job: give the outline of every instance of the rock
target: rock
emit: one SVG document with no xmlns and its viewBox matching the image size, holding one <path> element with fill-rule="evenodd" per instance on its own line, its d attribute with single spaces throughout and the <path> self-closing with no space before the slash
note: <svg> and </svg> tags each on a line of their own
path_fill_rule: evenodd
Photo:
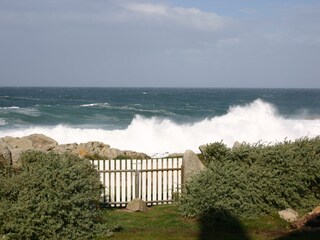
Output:
<svg viewBox="0 0 320 240">
<path fill-rule="evenodd" d="M 0 142 L 0 163 L 7 165 L 11 165 L 12 162 L 11 153 L 6 145 L 6 144 L 1 141 Z"/>
<path fill-rule="evenodd" d="M 17 167 L 19 165 L 20 155 L 24 152 L 28 150 L 29 149 L 22 149 L 16 148 L 18 149 L 12 149 L 11 152 L 11 162 L 14 167 Z"/>
<path fill-rule="evenodd" d="M 111 148 L 107 151 L 106 150 L 104 157 L 105 155 L 107 159 L 114 159 L 124 154 L 123 153 L 123 152 L 117 149 Z"/>
<path fill-rule="evenodd" d="M 7 147 L 11 154 L 11 161 L 13 165 L 16 165 L 20 157 L 21 153 L 28 150 L 49 151 L 56 147 L 58 144 L 56 141 L 44 135 L 40 134 L 31 134 L 33 135 L 26 136 L 21 138 L 7 137 L 2 138 L 2 142 L 6 144 Z"/>
<path fill-rule="evenodd" d="M 205 145 L 203 145 L 199 146 L 199 149 L 202 154 L 204 154 L 208 146 L 206 143 Z"/>
<path fill-rule="evenodd" d="M 34 150 L 47 152 L 52 151 L 60 154 L 65 153 L 69 153 L 78 156 L 90 159 L 114 159 L 120 157 L 131 159 L 146 159 L 151 157 L 146 154 L 128 150 L 124 151 L 110 147 L 110 145 L 95 141 L 84 143 L 79 144 L 75 143 L 58 145 L 56 141 L 42 134 L 34 134 L 20 138 L 10 137 L 5 137 L 0 139 L 0 159 L 2 158 L 11 163 L 15 165 L 18 161 L 22 152 L 29 150 Z"/>
<path fill-rule="evenodd" d="M 9 149 L 18 149 L 16 148 L 23 149 L 32 149 L 43 150 L 47 151 L 51 150 L 56 146 L 59 144 L 54 140 L 42 134 L 31 134 L 33 135 L 26 136 L 21 138 L 7 137 L 2 138 L 3 142 L 5 142 L 7 145 Z"/>
<path fill-rule="evenodd" d="M 28 139 L 24 137 L 25 138 L 16 138 L 7 136 L 7 137 L 2 138 L 3 142 L 5 142 L 6 143 L 9 150 L 14 149 L 32 149 L 32 144 L 31 140 Z"/>
<path fill-rule="evenodd" d="M 32 135 L 21 138 L 22 139 L 27 139 L 31 141 L 32 147 L 33 148 L 39 150 L 49 151 L 56 147 L 58 144 L 55 140 L 42 134 L 32 134 Z"/>
<path fill-rule="evenodd" d="M 133 212 L 144 212 L 148 210 L 146 203 L 146 202 L 141 199 L 137 198 L 133 199 L 129 204 L 128 202 L 126 209 Z"/>
<path fill-rule="evenodd" d="M 73 143 L 69 144 L 61 144 L 57 146 L 53 149 L 53 151 L 60 154 L 65 153 L 71 153 L 77 149 L 78 148 L 78 144 L 76 143 Z M 74 154 L 76 155 L 79 153 Z"/>
<path fill-rule="evenodd" d="M 109 147 L 111 147 L 100 142 L 96 142 L 94 141 L 92 142 L 83 143 L 79 144 L 79 145 L 77 149 L 78 152 L 80 157 L 93 156 L 91 157 L 99 156 L 101 150 L 108 146 Z"/>
<path fill-rule="evenodd" d="M 185 191 L 186 184 L 190 179 L 193 176 L 200 173 L 201 171 L 205 169 L 205 167 L 202 163 L 198 157 L 193 151 L 189 150 L 187 150 L 184 154 L 183 158 L 182 169 L 182 182 L 183 188 Z"/>
<path fill-rule="evenodd" d="M 85 143 L 82 143 L 78 145 L 75 149 L 71 150 L 71 153 L 77 155 L 81 157 L 92 159 L 114 159 L 118 157 L 130 158 L 134 159 L 149 158 L 149 156 L 143 153 L 140 153 L 132 151 L 124 151 L 110 147 L 110 145 L 99 142 L 89 142 Z"/>
<path fill-rule="evenodd" d="M 236 149 L 241 147 L 243 145 L 237 141 L 235 141 L 233 145 L 232 149 Z"/>
<path fill-rule="evenodd" d="M 144 159 L 151 158 L 146 154 L 137 152 L 128 150 L 124 150 L 126 151 L 123 151 L 123 155 L 127 157 L 127 158 L 134 159 Z"/>
<path fill-rule="evenodd" d="M 166 157 L 171 158 L 178 158 L 183 157 L 183 153 L 173 153 L 171 154 L 170 154 Z"/>
<path fill-rule="evenodd" d="M 278 213 L 281 219 L 283 219 L 288 222 L 292 223 L 296 221 L 298 218 L 298 213 L 292 209 L 290 208 L 288 208 L 288 209 L 280 211 Z"/>
</svg>

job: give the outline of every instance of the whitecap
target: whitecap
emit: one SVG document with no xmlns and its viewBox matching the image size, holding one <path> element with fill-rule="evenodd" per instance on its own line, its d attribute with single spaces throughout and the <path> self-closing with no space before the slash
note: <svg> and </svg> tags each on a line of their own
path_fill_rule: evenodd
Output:
<svg viewBox="0 0 320 240">
<path fill-rule="evenodd" d="M 1 112 L 8 113 L 12 112 L 25 115 L 30 116 L 39 116 L 40 114 L 40 113 L 37 109 L 33 108 L 23 108 L 15 106 L 10 106 L 12 107 L 4 107 L 0 108 L 0 110 L 4 110 Z"/>
<path fill-rule="evenodd" d="M 7 136 L 19 137 L 35 133 L 41 133 L 51 137 L 59 142 L 60 144 L 65 143 L 96 141 L 100 141 L 109 144 L 114 148 L 144 152 L 151 155 L 157 153 L 181 153 L 188 149 L 199 152 L 198 148 L 200 145 L 223 140 L 224 143 L 231 147 L 235 141 L 241 142 L 254 143 L 261 141 L 267 144 L 279 142 L 285 139 L 292 140 L 303 137 L 314 137 L 320 135 L 320 120 L 288 119 L 281 116 L 273 105 L 259 99 L 247 105 L 239 105 L 230 107 L 228 113 L 224 115 L 211 118 L 207 118 L 191 124 L 180 124 L 166 118 L 162 118 L 154 117 L 148 118 L 136 115 L 128 127 L 124 129 L 108 130 L 96 128 L 78 128 L 70 126 L 60 125 L 52 127 L 34 127 L 20 130 L 14 129 L 1 131 L 0 136 Z"/>
<path fill-rule="evenodd" d="M 107 103 L 97 103 L 83 104 L 79 106 L 83 107 L 105 107 L 110 105 L 106 102 Z"/>
<path fill-rule="evenodd" d="M 0 107 L 0 109 L 6 110 L 15 109 L 20 109 L 20 107 L 15 106 L 12 106 L 8 107 Z"/>
</svg>

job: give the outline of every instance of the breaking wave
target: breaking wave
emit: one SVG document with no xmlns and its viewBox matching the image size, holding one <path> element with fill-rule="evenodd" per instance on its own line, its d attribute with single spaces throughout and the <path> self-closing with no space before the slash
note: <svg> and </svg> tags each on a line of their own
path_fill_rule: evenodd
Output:
<svg viewBox="0 0 320 240">
<path fill-rule="evenodd" d="M 82 107 L 105 107 L 110 105 L 107 103 L 92 103 L 90 104 L 85 104 L 79 105 Z"/>
<path fill-rule="evenodd" d="M 111 105 L 108 103 L 92 103 L 90 104 L 83 104 L 79 106 L 81 107 L 85 107 L 98 108 L 102 108 L 114 110 L 130 111 L 137 112 L 157 113 L 160 113 L 168 115 L 175 115 L 175 113 L 169 111 L 163 110 L 152 109 L 148 109 L 138 108 L 142 105 L 138 104 L 134 104 L 134 107 L 125 105 L 123 106 L 115 106 Z"/>
<path fill-rule="evenodd" d="M 210 143 L 221 140 L 229 146 L 232 146 L 235 141 L 253 143 L 260 141 L 267 143 L 273 143 L 282 141 L 286 139 L 292 140 L 303 137 L 314 137 L 320 135 L 320 118 L 308 120 L 302 119 L 287 119 L 278 114 L 277 109 L 272 105 L 259 99 L 249 104 L 241 106 L 232 106 L 225 115 L 208 118 L 202 120 L 191 124 L 180 124 L 166 118 L 159 118 L 155 117 L 147 118 L 137 115 L 133 119 L 130 125 L 126 129 L 108 130 L 96 128 L 79 128 L 63 125 L 59 125 L 52 127 L 32 127 L 24 129 L 9 129 L 1 131 L 0 137 L 7 136 L 19 137 L 35 133 L 41 133 L 51 137 L 61 144 L 66 143 L 94 141 L 100 141 L 109 144 L 113 147 L 117 148 L 144 152 L 149 154 L 169 152 L 183 152 L 188 149 L 198 152 L 199 145 Z"/>
<path fill-rule="evenodd" d="M 12 106 L 10 107 L 0 107 L 0 113 L 16 113 L 28 116 L 40 116 L 40 112 L 36 109 L 34 108 L 21 108 L 16 106 Z"/>
</svg>

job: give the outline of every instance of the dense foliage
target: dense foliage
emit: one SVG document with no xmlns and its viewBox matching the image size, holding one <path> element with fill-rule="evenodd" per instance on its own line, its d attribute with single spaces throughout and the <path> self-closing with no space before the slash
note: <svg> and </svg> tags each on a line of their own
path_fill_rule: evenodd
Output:
<svg viewBox="0 0 320 240">
<path fill-rule="evenodd" d="M 276 210 L 284 209 L 288 207 L 303 209 L 309 209 L 320 203 L 320 137 L 313 139 L 300 139 L 293 142 L 287 141 L 271 146 L 266 146 L 258 143 L 254 145 L 243 144 L 239 147 L 233 149 L 227 148 L 222 142 L 208 145 L 203 155 L 207 163 L 207 170 L 196 176 L 188 183 L 186 192 L 182 197 L 180 203 L 180 209 L 184 215 L 192 217 L 206 215 L 210 212 L 210 218 L 223 218 L 223 213 L 227 212 L 238 217 L 255 217 Z"/>
<path fill-rule="evenodd" d="M 21 166 L 14 172 L 8 175 L 2 170 L 0 188 L 0 236 L 3 235 L 8 239 L 90 239 L 100 231 L 100 216 L 99 201 L 101 190 L 101 186 L 98 174 L 90 162 L 70 155 L 61 155 L 52 153 L 46 154 L 44 153 L 31 151 L 24 154 L 21 158 Z"/>
</svg>

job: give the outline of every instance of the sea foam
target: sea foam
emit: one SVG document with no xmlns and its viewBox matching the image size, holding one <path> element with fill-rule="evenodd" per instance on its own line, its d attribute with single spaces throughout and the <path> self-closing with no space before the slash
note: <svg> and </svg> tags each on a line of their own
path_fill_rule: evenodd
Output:
<svg viewBox="0 0 320 240">
<path fill-rule="evenodd" d="M 320 135 L 320 119 L 305 120 L 301 119 L 288 119 L 279 115 L 276 108 L 272 105 L 259 99 L 249 104 L 240 106 L 231 106 L 225 115 L 208 118 L 202 120 L 191 124 L 179 124 L 166 118 L 159 118 L 155 117 L 147 118 L 136 114 L 131 123 L 126 129 L 106 130 L 95 128 L 76 128 L 71 126 L 59 125 L 52 127 L 46 127 L 40 126 L 17 130 L 18 129 L 9 129 L 1 131 L 0 137 L 7 136 L 19 137 L 35 133 L 41 133 L 51 137 L 56 140 L 61 144 L 66 143 L 96 141 L 100 141 L 109 144 L 115 148 L 145 152 L 151 155 L 155 153 L 166 153 L 183 152 L 188 149 L 199 152 L 198 148 L 200 145 L 210 143 L 221 140 L 229 146 L 232 146 L 235 141 L 241 142 L 254 143 L 261 141 L 266 144 L 280 142 L 286 139 L 292 140 L 303 137 L 314 137 Z"/>
</svg>

